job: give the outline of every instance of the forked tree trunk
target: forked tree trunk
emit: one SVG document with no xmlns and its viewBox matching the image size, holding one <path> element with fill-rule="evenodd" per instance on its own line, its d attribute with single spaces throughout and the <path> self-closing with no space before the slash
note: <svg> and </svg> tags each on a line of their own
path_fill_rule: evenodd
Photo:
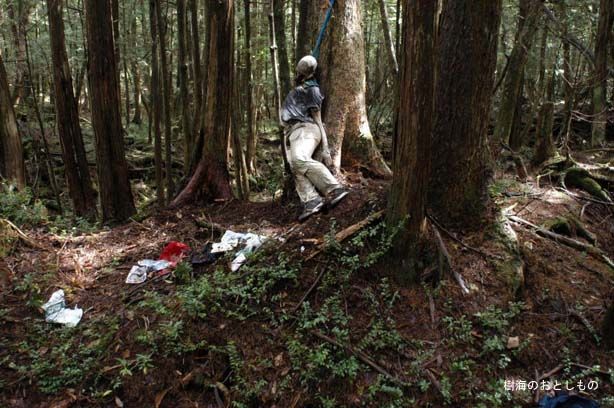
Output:
<svg viewBox="0 0 614 408">
<path fill-rule="evenodd" d="M 234 79 L 233 70 L 233 46 L 234 0 L 208 0 L 209 30 L 208 80 L 206 102 L 204 136 L 204 146 L 200 160 L 192 177 L 186 186 L 171 204 L 174 208 L 198 200 L 205 199 L 211 201 L 215 199 L 227 200 L 232 198 L 228 168 L 228 150 L 231 125 L 232 92 Z"/>
<path fill-rule="evenodd" d="M 534 39 L 537 28 L 537 22 L 539 18 L 542 5 L 541 0 L 520 0 L 520 7 L 521 11 L 515 43 L 508 64 L 508 69 L 504 81 L 499 109 L 497 116 L 495 130 L 495 139 L 504 143 L 509 144 L 514 121 L 517 102 L 521 94 L 523 73 L 528 59 L 528 55 Z"/>
<path fill-rule="evenodd" d="M 18 130 L 8 82 L 7 75 L 0 50 L 0 154 L 0 175 L 11 182 L 15 183 L 18 188 L 22 189 L 26 186 L 25 167 L 24 162 L 22 141 Z"/>
<path fill-rule="evenodd" d="M 85 1 L 85 8 L 87 32 L 87 43 L 89 52 L 88 75 L 92 113 L 92 125 L 94 130 L 96 146 L 97 169 L 100 193 L 103 221 L 122 221 L 128 219 L 136 212 L 129 180 L 122 129 L 119 100 L 119 89 L 117 75 L 117 63 L 115 53 L 111 4 L 109 0 Z"/>
<path fill-rule="evenodd" d="M 391 173 L 378 148 L 371 132 L 367 116 L 365 100 L 366 86 L 365 59 L 365 48 L 362 25 L 361 2 L 357 0 L 339 0 L 335 3 L 334 20 L 329 26 L 323 43 L 319 62 L 321 86 L 325 99 L 323 110 L 323 117 L 327 130 L 331 153 L 337 172 L 342 164 L 347 167 L 359 166 L 367 168 L 369 172 L 379 177 L 390 177 Z M 310 7 L 317 9 L 313 12 L 317 22 L 311 23 L 317 28 L 321 26 L 328 1 L 314 1 Z"/>
<path fill-rule="evenodd" d="M 434 67 L 436 62 L 435 49 L 435 30 L 434 21 L 436 9 L 436 2 L 429 0 L 405 0 L 403 38 L 404 50 L 400 84 L 399 119 L 398 133 L 394 145 L 394 158 L 393 163 L 394 175 L 388 203 L 388 224 L 393 228 L 404 222 L 403 227 L 395 239 L 394 256 L 399 263 L 402 278 L 411 279 L 415 276 L 412 272 L 416 246 L 424 231 L 425 225 L 425 211 L 430 172 L 431 144 L 434 110 Z"/>
<path fill-rule="evenodd" d="M 591 144 L 594 147 L 598 146 L 605 142 L 607 119 L 607 90 L 608 68 L 608 55 L 610 43 L 612 36 L 612 28 L 614 16 L 614 4 L 612 0 L 601 0 L 600 4 L 599 19 L 595 49 L 595 66 L 594 77 L 595 85 L 593 89 L 593 120 Z"/>
<path fill-rule="evenodd" d="M 93 188 L 88 166 L 79 119 L 77 102 L 73 93 L 72 78 L 65 45 L 64 23 L 62 13 L 62 0 L 47 0 L 47 5 L 53 66 L 53 75 L 55 91 L 55 98 L 56 122 L 62 150 L 62 157 L 64 164 L 66 179 L 75 214 L 79 216 L 94 219 L 96 215 L 96 193 Z"/>
<path fill-rule="evenodd" d="M 492 174 L 490 159 L 487 143 L 487 130 L 497 57 L 498 34 L 502 5 L 501 0 L 476 1 L 472 0 L 444 0 L 439 36 L 439 54 L 436 90 L 436 118 L 434 127 L 432 147 L 432 177 L 429 190 L 429 204 L 442 221 L 466 227 L 478 225 L 488 202 L 487 186 Z"/>
</svg>

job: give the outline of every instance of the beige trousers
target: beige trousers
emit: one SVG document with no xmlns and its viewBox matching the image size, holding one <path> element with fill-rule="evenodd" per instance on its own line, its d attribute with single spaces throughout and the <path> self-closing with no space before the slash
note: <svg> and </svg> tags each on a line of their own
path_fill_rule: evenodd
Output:
<svg viewBox="0 0 614 408">
<path fill-rule="evenodd" d="M 288 159 L 295 178 L 296 189 L 302 203 L 306 203 L 312 200 L 321 198 L 320 194 L 325 196 L 333 190 L 342 187 L 326 166 L 313 158 L 314 153 L 321 142 L 321 136 L 319 128 L 316 124 L 310 123 L 298 123 L 287 129 L 288 141 L 290 145 L 288 152 Z"/>
</svg>

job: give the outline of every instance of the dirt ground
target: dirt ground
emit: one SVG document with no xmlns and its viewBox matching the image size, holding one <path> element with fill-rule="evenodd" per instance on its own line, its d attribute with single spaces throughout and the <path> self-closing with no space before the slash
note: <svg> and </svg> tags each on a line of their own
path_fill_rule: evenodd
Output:
<svg viewBox="0 0 614 408">
<path fill-rule="evenodd" d="M 361 244 L 353 242 L 352 250 L 326 251 L 307 259 L 331 235 L 359 222 L 386 206 L 387 183 L 349 174 L 352 194 L 336 208 L 299 225 L 295 220 L 298 210 L 273 203 L 228 202 L 161 213 L 117 227 L 80 236 L 54 235 L 43 229 L 25 231 L 37 247 L 21 244 L 4 262 L 11 274 L 0 299 L 0 406 L 31 407 L 139 406 L 180 407 L 452 406 L 459 407 L 532 406 L 544 391 L 505 391 L 505 381 L 597 381 L 598 390 L 583 390 L 584 395 L 601 400 L 604 407 L 611 402 L 614 356 L 604 345 L 600 325 L 614 298 L 612 272 L 602 261 L 538 235 L 519 224 L 510 223 L 517 235 L 520 258 L 524 262 L 523 277 L 515 276 L 508 266 L 511 250 L 502 242 L 496 217 L 485 221 L 486 227 L 469 234 L 440 230 L 455 269 L 464 279 L 471 292 L 465 295 L 451 273 L 444 273 L 435 289 L 431 283 L 406 285 L 396 281 L 385 254 L 371 265 L 367 254 L 379 251 L 383 235 L 376 231 Z M 137 287 L 123 283 L 131 266 L 141 259 L 155 259 L 168 241 L 182 241 L 197 251 L 219 238 L 223 229 L 254 232 L 279 239 L 253 263 L 266 265 L 268 277 L 294 268 L 297 274 L 255 284 L 257 268 L 231 276 L 246 285 L 229 285 L 227 258 L 219 259 L 215 265 L 194 268 L 188 285 L 174 278 L 151 280 Z M 518 183 L 508 174 L 500 174 L 492 190 L 493 206 L 540 225 L 553 218 L 572 214 L 597 236 L 598 246 L 614 258 L 613 208 L 570 195 L 545 181 Z M 68 305 L 83 307 L 84 317 L 75 329 L 46 324 L 40 305 L 58 288 L 65 289 Z M 218 281 L 237 289 L 235 294 L 212 295 L 207 299 L 226 299 L 224 304 L 200 300 L 202 293 L 215 292 Z M 436 255 L 418 269 L 437 276 Z M 350 265 L 355 261 L 350 281 L 334 278 Z M 324 269 L 324 276 L 305 301 L 301 301 Z"/>
</svg>

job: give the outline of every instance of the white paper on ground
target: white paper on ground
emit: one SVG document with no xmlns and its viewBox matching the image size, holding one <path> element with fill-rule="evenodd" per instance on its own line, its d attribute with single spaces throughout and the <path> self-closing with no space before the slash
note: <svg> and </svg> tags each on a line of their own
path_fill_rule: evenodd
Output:
<svg viewBox="0 0 614 408">
<path fill-rule="evenodd" d="M 243 249 L 236 253 L 235 257 L 231 264 L 231 269 L 234 273 L 245 263 L 247 256 L 260 247 L 269 237 L 266 237 L 251 233 L 237 233 L 230 230 L 227 230 L 222 237 L 219 243 L 212 244 L 211 254 L 212 253 L 228 252 L 240 245 L 244 245 Z"/>
<path fill-rule="evenodd" d="M 43 305 L 42 307 L 45 312 L 45 320 L 48 322 L 63 324 L 69 327 L 75 327 L 80 321 L 83 315 L 83 309 L 76 307 L 73 309 L 66 308 L 64 291 L 60 289 L 52 294 L 48 302 Z"/>
</svg>

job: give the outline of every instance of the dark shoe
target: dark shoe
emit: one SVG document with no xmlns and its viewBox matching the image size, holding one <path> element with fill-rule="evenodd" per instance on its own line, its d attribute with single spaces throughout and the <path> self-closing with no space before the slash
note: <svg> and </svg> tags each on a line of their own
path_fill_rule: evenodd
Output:
<svg viewBox="0 0 614 408">
<path fill-rule="evenodd" d="M 349 193 L 349 191 L 344 188 L 337 188 L 329 193 L 327 197 L 327 206 L 328 208 L 332 208 L 334 207 L 346 197 Z"/>
<path fill-rule="evenodd" d="M 304 221 L 310 217 L 312 215 L 317 213 L 321 211 L 324 205 L 323 201 L 320 199 L 315 199 L 306 203 L 303 210 L 302 214 L 297 218 L 300 222 Z"/>
</svg>

